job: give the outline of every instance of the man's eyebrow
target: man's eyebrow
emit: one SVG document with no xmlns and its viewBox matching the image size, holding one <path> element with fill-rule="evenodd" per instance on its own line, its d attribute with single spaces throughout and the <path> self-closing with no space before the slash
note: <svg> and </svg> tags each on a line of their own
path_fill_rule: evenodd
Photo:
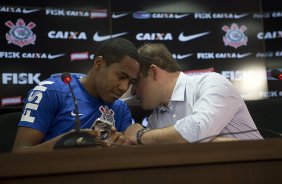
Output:
<svg viewBox="0 0 282 184">
<path fill-rule="evenodd" d="M 130 78 L 130 76 L 126 73 L 122 71 L 119 71 L 119 75 L 120 74 L 127 78 Z"/>
</svg>

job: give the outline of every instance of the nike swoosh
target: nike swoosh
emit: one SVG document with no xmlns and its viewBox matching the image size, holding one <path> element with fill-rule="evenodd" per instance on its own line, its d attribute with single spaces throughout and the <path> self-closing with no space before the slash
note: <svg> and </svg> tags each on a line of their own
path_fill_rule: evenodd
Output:
<svg viewBox="0 0 282 184">
<path fill-rule="evenodd" d="M 27 14 L 35 12 L 41 10 L 39 9 L 31 9 L 29 10 L 24 8 L 22 12 L 25 14 Z"/>
<path fill-rule="evenodd" d="M 180 14 L 175 14 L 175 19 L 180 19 L 189 15 L 190 14 L 182 14 L 178 15 Z"/>
<path fill-rule="evenodd" d="M 234 15 L 234 19 L 238 19 L 244 17 L 248 15 L 248 13 L 244 13 L 246 14 L 241 14 L 237 15 L 237 14 Z"/>
<path fill-rule="evenodd" d="M 72 116 L 76 116 L 76 115 L 72 110 L 71 115 Z M 84 114 L 79 114 L 77 115 L 82 116 Z"/>
<path fill-rule="evenodd" d="M 98 35 L 98 32 L 96 32 L 93 37 L 93 40 L 98 42 L 110 39 L 110 38 L 114 38 L 127 34 L 127 32 L 119 33 L 111 35 L 107 35 L 101 36 Z"/>
<path fill-rule="evenodd" d="M 241 58 L 251 55 L 253 53 L 248 53 L 242 54 L 238 53 L 237 56 L 237 58 Z"/>
<path fill-rule="evenodd" d="M 113 19 L 118 18 L 128 15 L 128 13 L 118 14 L 113 13 L 112 16 L 112 18 L 115 18 Z"/>
<path fill-rule="evenodd" d="M 194 54 L 187 54 L 183 55 L 177 54 L 176 59 L 182 59 L 192 56 Z"/>
<path fill-rule="evenodd" d="M 211 32 L 205 32 L 192 35 L 186 36 L 185 37 L 183 32 L 181 32 L 178 38 L 180 40 L 178 41 L 186 42 L 184 41 L 189 41 L 202 36 L 209 34 Z"/>
<path fill-rule="evenodd" d="M 66 55 L 64 54 L 55 54 L 57 55 L 48 54 L 48 59 L 53 59 Z"/>
</svg>

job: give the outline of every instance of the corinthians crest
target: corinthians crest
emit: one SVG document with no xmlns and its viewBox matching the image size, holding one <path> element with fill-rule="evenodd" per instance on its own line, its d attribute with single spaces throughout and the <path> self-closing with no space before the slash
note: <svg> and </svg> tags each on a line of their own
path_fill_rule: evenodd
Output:
<svg viewBox="0 0 282 184">
<path fill-rule="evenodd" d="M 31 22 L 26 25 L 23 19 L 18 19 L 15 26 L 13 22 L 9 21 L 8 21 L 4 24 L 10 28 L 10 29 L 9 33 L 6 34 L 6 38 L 8 42 L 8 44 L 12 43 L 21 47 L 31 44 L 35 44 L 36 36 L 32 31 L 31 29 L 35 27 L 36 25 L 35 23 Z"/>
<path fill-rule="evenodd" d="M 226 33 L 223 39 L 225 46 L 229 46 L 228 45 L 235 48 L 236 49 L 241 46 L 245 45 L 246 47 L 248 39 L 246 35 L 244 33 L 247 29 L 247 27 L 243 25 L 239 28 L 237 24 L 235 23 L 233 23 L 230 28 L 227 26 L 226 25 L 221 28 L 226 32 Z"/>
<path fill-rule="evenodd" d="M 101 119 L 105 120 L 113 124 L 114 127 L 115 123 L 114 114 L 115 114 L 113 110 L 108 108 L 108 106 L 104 105 L 106 106 L 100 106 L 99 109 L 102 114 L 100 118 Z"/>
</svg>

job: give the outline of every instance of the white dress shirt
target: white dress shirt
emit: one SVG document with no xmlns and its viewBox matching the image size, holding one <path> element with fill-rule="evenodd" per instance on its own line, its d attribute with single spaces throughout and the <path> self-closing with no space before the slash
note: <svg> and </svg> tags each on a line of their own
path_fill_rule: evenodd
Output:
<svg viewBox="0 0 282 184">
<path fill-rule="evenodd" d="M 256 130 L 257 128 L 244 102 L 231 82 L 221 75 L 217 73 L 206 73 L 201 75 L 189 76 L 181 72 L 178 78 L 169 103 L 167 106 L 161 106 L 155 109 L 152 114 L 148 119 L 148 128 L 154 129 L 167 127 L 173 125 L 178 133 L 189 142 L 195 142 L 200 141 L 207 142 L 214 136 L 227 133 L 224 137 L 232 137 L 244 140 L 248 140 L 263 139 L 258 131 L 253 131 L 246 133 L 234 134 L 236 133 L 244 131 Z"/>
</svg>

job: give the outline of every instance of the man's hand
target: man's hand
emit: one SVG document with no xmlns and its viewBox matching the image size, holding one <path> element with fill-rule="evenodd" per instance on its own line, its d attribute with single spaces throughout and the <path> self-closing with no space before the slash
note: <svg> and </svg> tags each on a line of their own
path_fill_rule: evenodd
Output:
<svg viewBox="0 0 282 184">
<path fill-rule="evenodd" d="M 136 139 L 136 135 L 138 131 L 139 130 L 143 128 L 143 126 L 137 123 L 136 123 L 134 124 L 133 124 L 126 129 L 124 135 L 132 144 L 138 144 Z"/>
<path fill-rule="evenodd" d="M 108 139 L 106 139 L 106 145 L 109 146 L 127 145 L 130 145 L 131 144 L 129 140 L 128 139 L 124 137 L 123 133 L 119 132 L 117 132 L 115 127 L 112 127 L 111 131 L 109 135 Z"/>
</svg>

